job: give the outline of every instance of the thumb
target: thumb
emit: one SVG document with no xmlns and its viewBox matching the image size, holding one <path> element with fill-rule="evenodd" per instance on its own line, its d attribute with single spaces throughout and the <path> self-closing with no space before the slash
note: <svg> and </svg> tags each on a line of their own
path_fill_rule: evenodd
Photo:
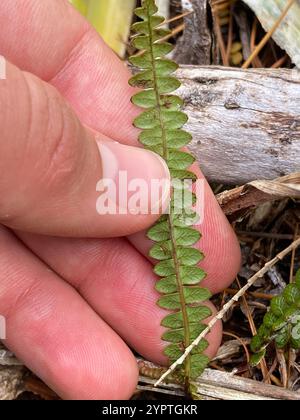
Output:
<svg viewBox="0 0 300 420">
<path fill-rule="evenodd" d="M 0 223 L 12 228 L 37 233 L 62 236 L 102 237 L 128 235 L 148 227 L 159 217 L 158 213 L 164 211 L 169 202 L 169 172 L 165 163 L 158 155 L 143 149 L 119 144 L 99 133 L 94 133 L 82 125 L 71 108 L 52 86 L 8 63 L 6 79 L 0 81 L 0 128 L 1 132 L 0 145 Z"/>
</svg>

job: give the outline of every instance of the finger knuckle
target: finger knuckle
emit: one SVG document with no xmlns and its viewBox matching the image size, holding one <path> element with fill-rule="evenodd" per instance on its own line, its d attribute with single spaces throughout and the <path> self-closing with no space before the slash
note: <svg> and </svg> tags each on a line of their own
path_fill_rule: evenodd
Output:
<svg viewBox="0 0 300 420">
<path fill-rule="evenodd" d="M 44 94 L 44 106 L 45 114 L 44 129 L 41 134 L 40 145 L 36 150 L 40 150 L 40 154 L 42 158 L 40 169 L 36 174 L 42 182 L 43 186 L 51 189 L 64 188 L 69 188 L 71 183 L 75 181 L 79 166 L 80 156 L 78 148 L 78 139 L 82 137 L 80 132 L 82 129 L 80 124 L 70 108 L 63 100 L 54 88 L 47 86 L 43 86 Z M 36 125 L 42 125 L 40 121 L 36 121 Z"/>
<path fill-rule="evenodd" d="M 55 88 L 31 75 L 12 69 L 10 76 L 0 91 L 0 103 L 4 102 L 5 112 L 2 113 L 0 120 L 3 135 L 0 141 L 0 147 L 1 159 L 0 164 L 1 174 L 5 174 L 0 180 L 0 191 L 5 200 L 0 201 L 0 219 L 8 223 L 22 213 L 26 212 L 29 201 L 23 198 L 34 194 L 34 198 L 38 199 L 48 193 L 52 194 L 56 191 L 67 192 L 70 188 L 70 184 L 74 184 L 81 166 L 80 162 L 84 154 L 80 142 L 84 136 L 84 130 L 73 112 L 60 95 Z"/>
</svg>

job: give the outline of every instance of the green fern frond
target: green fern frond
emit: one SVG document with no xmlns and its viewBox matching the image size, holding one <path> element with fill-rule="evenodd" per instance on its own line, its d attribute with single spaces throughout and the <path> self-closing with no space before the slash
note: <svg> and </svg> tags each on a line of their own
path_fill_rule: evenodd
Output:
<svg viewBox="0 0 300 420">
<path fill-rule="evenodd" d="M 137 34 L 133 39 L 132 45 L 139 50 L 138 54 L 130 58 L 130 62 L 140 69 L 139 73 L 132 77 L 129 82 L 131 86 L 142 88 L 140 92 L 133 96 L 132 102 L 145 110 L 134 120 L 134 125 L 142 130 L 139 139 L 144 146 L 162 156 L 167 163 L 173 180 L 173 189 L 184 190 L 184 180 L 196 181 L 196 176 L 188 170 L 195 160 L 192 156 L 180 149 L 191 141 L 191 135 L 182 129 L 188 118 L 181 110 L 183 103 L 182 99 L 171 93 L 180 87 L 180 82 L 172 75 L 178 68 L 177 64 L 165 57 L 173 48 L 172 44 L 161 41 L 170 32 L 160 27 L 165 20 L 157 14 L 157 8 L 154 0 L 144 0 L 141 7 L 134 12 L 143 20 L 134 24 L 132 28 Z M 172 312 L 162 320 L 162 325 L 167 328 L 162 338 L 169 343 L 164 352 L 171 363 L 178 359 L 195 338 L 202 332 L 205 326 L 202 322 L 211 315 L 211 310 L 202 304 L 211 297 L 210 291 L 198 285 L 207 275 L 197 264 L 204 258 L 202 253 L 193 247 L 200 239 L 200 233 L 192 227 L 196 214 L 174 198 L 176 194 L 172 196 L 169 214 L 162 217 L 155 226 L 148 231 L 148 238 L 155 242 L 150 252 L 150 256 L 158 261 L 154 270 L 160 278 L 155 287 L 162 295 L 158 302 L 159 307 Z M 179 374 L 183 379 L 188 390 L 190 390 L 190 380 L 200 376 L 210 360 L 203 353 L 209 345 L 204 339 L 186 360 L 185 365 Z M 194 204 L 196 199 L 194 194 L 192 199 Z"/>
<path fill-rule="evenodd" d="M 283 349 L 289 346 L 294 349 L 299 350 L 300 348 L 300 270 L 298 270 L 294 283 L 287 285 L 282 294 L 273 298 L 271 302 L 269 310 L 265 316 L 256 336 L 251 340 L 251 350 L 254 353 L 251 360 L 251 365 L 257 365 L 266 354 L 266 349 L 271 342 L 274 341 L 278 349 Z"/>
</svg>

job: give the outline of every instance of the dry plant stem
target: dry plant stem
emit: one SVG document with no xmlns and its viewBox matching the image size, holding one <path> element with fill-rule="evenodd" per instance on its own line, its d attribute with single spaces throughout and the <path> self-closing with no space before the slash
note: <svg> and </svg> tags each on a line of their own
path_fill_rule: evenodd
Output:
<svg viewBox="0 0 300 420">
<path fill-rule="evenodd" d="M 213 9 L 219 12 L 227 9 L 237 1 L 235 0 L 211 0 L 212 5 Z"/>
<path fill-rule="evenodd" d="M 281 15 L 270 30 L 261 41 L 257 46 L 251 55 L 248 59 L 243 65 L 242 68 L 247 69 L 251 64 L 253 60 L 260 52 L 267 43 L 283 20 L 287 14 L 293 4 L 295 0 L 289 0 L 284 10 L 283 10 Z"/>
<path fill-rule="evenodd" d="M 291 377 L 292 363 L 292 350 L 293 349 L 289 348 L 287 354 L 288 352 L 287 359 L 287 377 L 286 388 L 289 388 L 290 381 Z"/>
<path fill-rule="evenodd" d="M 218 371 L 222 372 L 226 372 L 226 370 L 222 367 L 220 366 L 215 362 L 214 361 L 210 363 L 210 367 L 215 370 Z"/>
<path fill-rule="evenodd" d="M 219 14 L 220 10 L 227 9 L 229 5 L 228 3 L 221 0 L 221 2 L 217 1 L 212 1 L 212 12 L 214 19 L 214 28 L 217 39 L 217 41 L 220 51 L 224 67 L 225 66 L 229 66 L 229 60 L 228 47 L 226 47 L 224 41 L 222 33 L 221 24 Z"/>
<path fill-rule="evenodd" d="M 249 295 L 255 298 L 260 299 L 270 300 L 274 297 L 273 295 L 269 295 L 264 293 L 254 292 L 248 292 Z M 237 292 L 237 290 L 235 289 L 226 289 L 225 292 L 230 295 L 235 295 Z"/>
<path fill-rule="evenodd" d="M 281 68 L 283 65 L 288 59 L 288 55 L 287 54 L 285 55 L 276 61 L 271 67 L 272 68 Z"/>
<path fill-rule="evenodd" d="M 226 54 L 226 59 L 229 64 L 230 60 L 230 56 L 233 40 L 233 6 L 231 6 L 230 9 L 230 16 L 228 34 L 228 38 Z"/>
<path fill-rule="evenodd" d="M 242 296 L 242 297 L 245 308 L 246 309 L 247 317 L 250 327 L 252 335 L 255 336 L 257 333 L 256 327 L 246 298 L 246 294 Z M 260 365 L 264 381 L 266 383 L 270 384 L 271 382 L 269 378 L 267 364 L 265 358 L 266 357 L 263 357 L 260 363 Z M 241 289 L 241 285 L 238 276 L 236 279 L 239 289 Z"/>
<path fill-rule="evenodd" d="M 183 355 L 174 363 L 171 366 L 161 377 L 154 385 L 157 386 L 168 376 L 175 370 L 177 366 L 181 365 L 189 355 L 193 349 L 193 348 L 197 346 L 204 337 L 209 333 L 216 323 L 224 317 L 224 316 L 231 308 L 253 285 L 258 279 L 263 277 L 270 269 L 292 251 L 300 246 L 300 238 L 295 241 L 289 246 L 285 249 L 279 253 L 270 261 L 266 263 L 264 267 L 248 280 L 247 284 L 235 295 L 209 323 L 207 327 L 192 343 L 185 351 Z"/>
<path fill-rule="evenodd" d="M 267 232 L 255 232 L 241 231 L 237 230 L 236 232 L 238 236 L 243 237 L 243 241 L 248 236 L 253 238 L 264 238 L 282 240 L 293 240 L 297 239 L 297 235 L 296 238 L 294 235 L 290 234 L 271 233 Z"/>
<path fill-rule="evenodd" d="M 168 19 L 163 23 L 160 25 L 158 25 L 158 27 L 167 24 L 173 23 L 173 22 L 190 15 L 194 13 L 194 11 L 190 11 L 183 13 L 172 18 Z"/>
<path fill-rule="evenodd" d="M 229 67 L 229 61 L 227 58 L 227 53 L 223 38 L 221 29 L 220 20 L 218 15 L 216 12 L 215 17 L 215 30 L 222 58 L 223 64 L 224 66 Z"/>
<path fill-rule="evenodd" d="M 256 18 L 255 17 L 253 24 L 251 34 L 250 43 L 250 47 L 251 53 L 255 50 L 256 46 L 257 27 L 258 23 L 258 19 Z M 264 67 L 258 56 L 257 56 L 253 59 L 252 63 L 253 67 L 259 68 Z"/>
<path fill-rule="evenodd" d="M 273 373 L 277 367 L 278 363 L 277 357 L 276 357 L 273 362 L 272 366 L 270 368 L 268 373 L 268 377 L 274 377 Z M 276 381 L 275 382 L 276 384 Z"/>
<path fill-rule="evenodd" d="M 45 400 L 58 400 L 60 399 L 56 393 L 52 390 L 44 383 L 39 379 L 33 376 L 29 376 L 24 380 L 24 384 L 26 391 L 30 392 L 41 397 Z"/>
<path fill-rule="evenodd" d="M 294 274 L 295 258 L 296 254 L 296 250 L 295 248 L 292 252 L 291 257 L 290 274 L 290 283 L 292 283 L 293 282 Z M 296 240 L 298 236 L 299 230 L 299 224 L 297 224 L 295 228 L 294 236 L 294 240 Z"/>
<path fill-rule="evenodd" d="M 241 345 L 242 346 L 244 350 L 246 355 L 248 365 L 250 362 L 250 355 L 247 346 L 248 345 L 244 342 L 245 341 L 236 335 L 232 333 L 224 331 L 223 334 L 224 335 L 235 338 Z M 226 371 L 224 369 L 220 369 L 219 367 L 219 371 L 220 370 Z"/>
<path fill-rule="evenodd" d="M 180 25 L 179 25 L 175 28 L 174 28 L 170 34 L 166 36 L 161 39 L 162 43 L 164 41 L 168 41 L 169 39 L 174 37 L 179 33 L 183 32 L 185 27 L 185 26 L 186 25 L 182 24 Z"/>
<path fill-rule="evenodd" d="M 282 389 L 282 384 L 280 380 L 275 376 L 272 374 L 271 373 L 270 377 L 272 381 L 277 387 L 281 387 Z"/>
<path fill-rule="evenodd" d="M 277 357 L 279 364 L 281 380 L 281 386 L 287 389 L 288 388 L 287 384 L 288 382 L 287 365 L 286 360 L 285 353 L 283 350 L 277 349 Z"/>
</svg>

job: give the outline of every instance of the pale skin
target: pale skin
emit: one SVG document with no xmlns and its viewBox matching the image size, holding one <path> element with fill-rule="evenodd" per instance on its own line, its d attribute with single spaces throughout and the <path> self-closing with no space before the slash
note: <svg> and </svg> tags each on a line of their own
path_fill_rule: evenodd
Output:
<svg viewBox="0 0 300 420">
<path fill-rule="evenodd" d="M 160 338 L 163 330 L 159 323 L 166 313 L 155 304 L 158 296 L 154 289 L 156 279 L 147 255 L 150 245 L 144 232 L 158 217 L 153 215 L 134 216 L 126 215 L 107 218 L 95 212 L 96 184 L 103 173 L 103 164 L 95 140 L 106 142 L 117 141 L 129 147 L 115 146 L 133 177 L 142 175 L 142 168 L 133 162 L 138 146 L 138 131 L 132 125 L 132 120 L 141 111 L 129 103 L 134 90 L 128 86 L 129 73 L 125 66 L 109 49 L 83 18 L 64 0 L 3 0 L 0 4 L 0 53 L 7 59 L 7 79 L 0 81 L 0 174 L 0 312 L 7 320 L 6 346 L 64 399 L 128 399 L 136 387 L 138 375 L 137 365 L 131 349 L 157 363 L 167 364 L 162 352 L 164 345 Z M 207 254 L 201 266 L 209 273 L 204 283 L 215 293 L 220 292 L 234 280 L 240 264 L 240 250 L 236 237 L 206 183 L 205 217 L 201 230 L 204 236 L 198 246 Z M 142 162 L 147 163 L 147 180 L 164 177 L 163 166 L 143 150 Z M 215 354 L 221 342 L 222 328 L 219 323 L 209 335 L 210 346 L 207 352 L 211 357 Z M 193 166 L 197 176 L 203 177 L 198 167 Z"/>
</svg>

